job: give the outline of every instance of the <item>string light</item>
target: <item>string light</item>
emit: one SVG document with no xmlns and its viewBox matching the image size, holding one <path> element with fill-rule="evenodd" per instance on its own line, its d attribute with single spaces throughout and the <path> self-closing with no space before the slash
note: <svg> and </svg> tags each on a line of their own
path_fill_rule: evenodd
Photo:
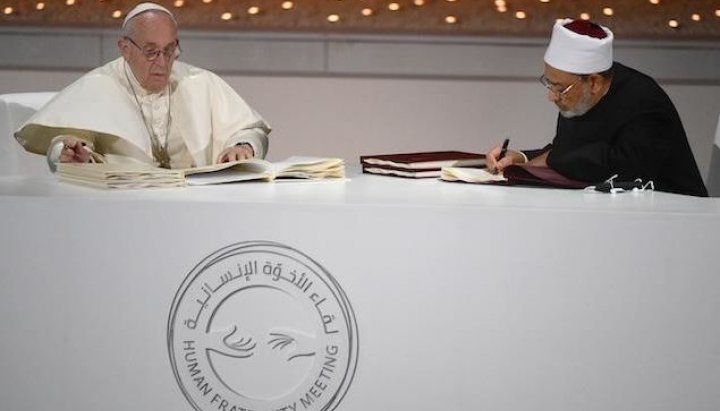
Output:
<svg viewBox="0 0 720 411">
<path fill-rule="evenodd" d="M 350 23 L 357 25 L 360 20 L 366 23 L 360 23 L 361 28 L 372 29 L 372 23 L 355 14 L 359 11 L 361 16 L 367 17 L 386 14 L 388 10 L 392 12 L 404 11 L 415 7 L 430 6 L 435 7 L 444 2 L 453 4 L 460 3 L 451 7 L 462 7 L 449 14 L 435 14 L 433 25 L 456 24 L 462 23 L 468 29 L 472 29 L 475 22 L 466 21 L 467 16 L 461 13 L 468 10 L 465 3 L 459 0 L 415 0 L 404 2 L 397 0 L 391 0 L 387 2 L 375 3 L 365 0 L 363 6 L 356 8 L 351 17 L 341 18 L 340 14 L 326 14 L 326 20 L 331 23 L 343 22 L 344 25 Z M 701 9 L 695 8 L 695 13 L 687 7 L 682 11 L 660 18 L 665 20 L 666 27 L 673 29 L 690 30 L 686 35 L 706 34 L 704 30 L 709 30 L 711 34 L 718 33 L 711 27 L 720 17 L 720 9 L 716 4 L 716 9 Z M 13 18 L 32 19 L 42 19 L 40 11 L 53 10 L 55 3 L 47 0 L 28 1 L 26 7 L 18 8 L 17 4 L 10 6 L 0 6 L 0 16 L 17 16 Z M 492 0 L 498 13 L 510 13 L 507 17 L 512 16 L 519 20 L 536 19 L 534 11 L 540 8 L 539 3 L 543 4 L 552 3 L 553 8 L 560 2 L 548 0 L 538 0 L 527 10 L 518 10 L 516 2 L 505 0 Z M 613 7 L 597 7 L 599 8 L 576 14 L 577 18 L 584 20 L 606 16 L 613 17 L 618 20 L 618 25 L 625 22 L 623 18 L 632 16 L 625 16 L 624 10 L 619 10 L 617 18 Z M 67 10 L 73 10 L 89 8 L 91 3 L 104 5 L 113 4 L 108 0 L 83 1 L 73 0 L 57 0 L 59 4 L 79 7 Z M 255 6 L 246 5 L 246 14 L 251 15 L 264 15 L 272 12 L 279 13 L 276 5 L 271 9 L 261 9 L 260 4 L 266 4 L 257 2 Z M 662 2 L 662 0 L 646 0 L 651 5 L 662 5 L 653 9 L 646 5 L 645 13 L 651 12 L 656 15 L 667 7 L 674 7 L 673 2 Z M 243 7 L 215 15 L 215 19 L 219 18 L 225 21 L 237 20 L 239 16 L 243 16 Z M 113 19 L 122 19 L 126 12 L 113 7 L 100 12 L 108 18 L 110 14 Z M 298 9 L 297 0 L 280 0 L 276 3 L 283 10 Z M 168 0 L 166 3 L 177 8 L 192 7 L 188 4 L 198 4 L 194 1 L 190 2 L 183 0 Z M 212 0 L 202 0 L 202 3 L 220 6 L 220 2 Z M 645 27 L 637 27 L 631 32 L 643 34 Z M 38 12 L 28 14 L 24 11 L 34 9 Z M 349 6 L 350 0 L 336 0 L 343 1 Z M 278 23 L 283 24 L 283 19 L 278 19 Z M 508 4 L 513 6 L 511 11 Z M 405 28 L 399 23 L 401 29 Z"/>
</svg>

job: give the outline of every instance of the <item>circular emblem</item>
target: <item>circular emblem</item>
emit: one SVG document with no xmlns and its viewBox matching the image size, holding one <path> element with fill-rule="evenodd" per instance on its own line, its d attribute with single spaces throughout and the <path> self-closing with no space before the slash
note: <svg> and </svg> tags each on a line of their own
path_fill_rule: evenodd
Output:
<svg viewBox="0 0 720 411">
<path fill-rule="evenodd" d="M 279 243 L 259 241 L 234 244 L 217 251 L 200 262 L 187 276 L 174 298 L 168 322 L 168 345 L 170 358 L 175 377 L 185 397 L 197 411 L 221 410 L 230 411 L 259 410 L 334 410 L 343 398 L 353 378 L 358 354 L 356 321 L 348 299 L 335 279 L 318 263 L 303 253 Z"/>
</svg>

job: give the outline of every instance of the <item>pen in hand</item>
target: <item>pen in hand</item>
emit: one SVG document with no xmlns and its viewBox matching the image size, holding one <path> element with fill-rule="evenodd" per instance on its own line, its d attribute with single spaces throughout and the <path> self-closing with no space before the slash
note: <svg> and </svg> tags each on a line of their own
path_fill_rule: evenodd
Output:
<svg viewBox="0 0 720 411">
<path fill-rule="evenodd" d="M 503 159 L 507 152 L 508 147 L 509 143 L 509 138 L 506 138 L 502 144 L 500 153 L 497 159 L 497 161 L 499 161 Z"/>
<path fill-rule="evenodd" d="M 509 138 L 506 138 L 503 142 L 502 147 L 501 145 L 501 150 L 496 160 L 496 164 L 505 157 L 509 144 Z M 495 174 L 499 171 L 496 165 L 494 172 Z"/>
</svg>

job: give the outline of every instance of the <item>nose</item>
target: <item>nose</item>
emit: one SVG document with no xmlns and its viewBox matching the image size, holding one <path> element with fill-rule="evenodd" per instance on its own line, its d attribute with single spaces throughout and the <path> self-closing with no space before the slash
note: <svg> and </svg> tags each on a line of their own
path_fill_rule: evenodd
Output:
<svg viewBox="0 0 720 411">
<path fill-rule="evenodd" d="M 165 57 L 165 55 L 164 54 L 160 54 L 155 60 L 155 64 L 161 67 L 165 67 L 169 65 L 169 59 Z"/>
<path fill-rule="evenodd" d="M 549 89 L 547 91 L 547 97 L 550 102 L 556 103 L 560 98 L 559 94 Z"/>
</svg>

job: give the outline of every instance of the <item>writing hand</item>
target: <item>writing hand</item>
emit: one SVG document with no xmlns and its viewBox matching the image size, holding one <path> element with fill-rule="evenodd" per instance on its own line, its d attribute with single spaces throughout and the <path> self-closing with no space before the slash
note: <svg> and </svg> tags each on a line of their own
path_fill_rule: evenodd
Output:
<svg viewBox="0 0 720 411">
<path fill-rule="evenodd" d="M 91 157 L 91 151 L 86 147 L 86 143 L 74 136 L 67 135 L 62 137 L 61 140 L 63 144 L 63 147 L 60 153 L 59 161 L 66 163 L 88 163 Z"/>
<path fill-rule="evenodd" d="M 499 159 L 502 149 L 501 145 L 496 145 L 486 153 L 486 168 L 490 171 L 496 173 L 501 171 L 508 166 L 512 164 L 524 162 L 524 158 L 519 152 L 510 150 L 506 152 L 505 156 Z"/>
<path fill-rule="evenodd" d="M 229 162 L 233 161 L 240 160 L 250 159 L 254 157 L 254 151 L 251 145 L 243 143 L 243 144 L 236 145 L 225 149 L 219 154 L 217 162 L 220 163 Z"/>
</svg>

